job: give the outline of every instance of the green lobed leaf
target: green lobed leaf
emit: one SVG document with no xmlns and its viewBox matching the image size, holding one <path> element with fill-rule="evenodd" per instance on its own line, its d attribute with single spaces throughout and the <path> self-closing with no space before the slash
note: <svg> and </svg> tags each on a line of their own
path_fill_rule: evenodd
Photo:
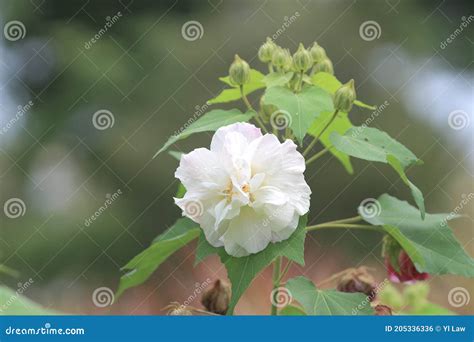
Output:
<svg viewBox="0 0 474 342">
<path fill-rule="evenodd" d="M 45 308 L 29 299 L 20 293 L 9 288 L 4 286 L 0 286 L 0 315 L 53 315 L 57 315 L 58 313 L 52 310 Z"/>
<path fill-rule="evenodd" d="M 233 257 L 227 254 L 223 247 L 219 248 L 212 247 L 205 239 L 202 233 L 196 253 L 196 262 L 200 262 L 207 256 L 217 253 L 227 270 L 227 274 L 232 286 L 232 295 L 228 310 L 228 314 L 232 314 L 235 307 L 238 301 L 255 277 L 277 257 L 283 256 L 301 265 L 304 265 L 304 244 L 306 233 L 307 216 L 301 216 L 299 222 L 298 226 L 295 231 L 288 239 L 278 243 L 271 244 L 261 252 L 244 257 Z"/>
<path fill-rule="evenodd" d="M 285 72 L 287 73 L 279 72 L 274 72 L 265 76 L 262 81 L 265 83 L 266 87 L 281 86 L 283 86 L 287 84 L 292 78 L 294 74 L 293 72 Z"/>
<path fill-rule="evenodd" d="M 278 315 L 283 316 L 306 316 L 306 314 L 303 309 L 297 306 L 289 304 L 284 307 L 279 311 Z"/>
<path fill-rule="evenodd" d="M 353 126 L 349 118 L 347 113 L 339 112 L 334 120 L 323 133 L 320 138 L 320 142 L 322 143 L 325 148 L 329 148 L 330 153 L 334 155 L 342 164 L 346 170 L 349 174 L 353 174 L 353 168 L 351 163 L 350 156 L 340 151 L 333 147 L 330 140 L 330 136 L 332 132 L 336 132 L 342 135 L 349 129 Z M 323 112 L 313 123 L 309 129 L 307 133 L 313 136 L 318 136 L 322 130 L 330 120 L 334 112 Z"/>
<path fill-rule="evenodd" d="M 130 271 L 121 277 L 119 287 L 116 294 L 117 298 L 126 290 L 131 287 L 137 286 L 147 280 L 154 271 L 172 254 L 199 236 L 200 230 L 196 225 L 191 225 L 188 219 L 180 219 L 168 230 L 160 236 L 146 249 L 129 261 L 122 269 Z"/>
<path fill-rule="evenodd" d="M 307 278 L 300 276 L 287 281 L 286 286 L 292 297 L 302 305 L 307 315 L 373 315 L 374 312 L 366 295 L 359 293 L 347 293 L 334 290 L 320 290 Z"/>
<path fill-rule="evenodd" d="M 224 89 L 219 95 L 214 98 L 207 101 L 208 104 L 225 103 L 241 99 L 241 95 L 239 87 L 236 86 L 231 83 L 228 76 L 219 78 L 223 82 L 233 88 L 228 89 Z M 243 86 L 243 91 L 245 95 L 247 95 L 257 90 L 265 87 L 265 83 L 263 81 L 264 75 L 257 70 L 251 69 L 250 72 L 250 81 Z"/>
<path fill-rule="evenodd" d="M 320 87 L 331 94 L 334 95 L 337 90 L 343 85 L 334 75 L 324 72 L 318 72 L 312 76 L 312 83 L 315 85 Z M 376 106 L 369 105 L 362 102 L 358 100 L 354 100 L 354 104 L 360 107 L 365 108 L 372 110 L 376 110 Z"/>
<path fill-rule="evenodd" d="M 369 127 L 362 126 L 358 127 L 351 127 L 343 136 L 337 132 L 332 132 L 330 136 L 330 140 L 336 149 L 351 156 L 366 160 L 387 163 L 398 173 L 404 182 L 409 187 L 417 205 L 420 209 L 420 214 L 423 219 L 425 212 L 424 201 L 422 193 L 414 184 L 409 181 L 404 171 L 408 167 L 414 164 L 421 164 L 422 162 L 409 150 L 403 145 L 389 136 L 388 134 L 375 128 Z"/>
<path fill-rule="evenodd" d="M 293 93 L 290 89 L 280 86 L 276 86 L 267 89 L 264 96 L 264 100 L 265 104 L 271 104 L 290 114 L 290 119 L 289 126 L 292 130 L 295 136 L 301 144 L 305 135 L 313 122 L 321 113 L 334 110 L 332 98 L 327 92 L 320 88 L 315 86 L 307 86 L 299 93 Z"/>
<path fill-rule="evenodd" d="M 403 168 L 403 167 L 398 159 L 392 155 L 387 155 L 387 161 L 392 167 L 399 175 L 403 181 L 410 189 L 413 197 L 419 209 L 420 209 L 421 217 L 423 220 L 425 216 L 425 209 L 424 198 L 421 190 L 412 183 L 407 177 Z"/>
<path fill-rule="evenodd" d="M 239 122 L 245 122 L 250 120 L 256 113 L 251 111 L 244 113 L 237 109 L 226 110 L 216 109 L 208 112 L 192 123 L 180 132 L 170 137 L 164 145 L 153 157 L 154 158 L 173 144 L 178 141 L 186 138 L 195 133 L 210 131 L 215 131 L 220 127 Z"/>
<path fill-rule="evenodd" d="M 474 259 L 465 252 L 453 234 L 447 223 L 449 214 L 426 214 L 424 221 L 420 216 L 420 211 L 406 202 L 386 194 L 378 198 L 379 210 L 377 215 L 365 215 L 363 210 L 359 207 L 359 212 L 365 221 L 371 224 L 380 226 L 398 242 L 411 258 L 419 272 L 425 272 L 438 275 L 447 274 L 454 274 L 469 277 L 474 276 Z"/>
</svg>

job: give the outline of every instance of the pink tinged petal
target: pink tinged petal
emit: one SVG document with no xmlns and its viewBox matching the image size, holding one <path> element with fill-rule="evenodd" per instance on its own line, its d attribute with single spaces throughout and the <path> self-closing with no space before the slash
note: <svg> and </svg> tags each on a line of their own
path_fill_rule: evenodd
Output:
<svg viewBox="0 0 474 342">
<path fill-rule="evenodd" d="M 251 124 L 247 123 L 237 123 L 230 125 L 219 128 L 215 133 L 212 139 L 211 146 L 211 151 L 220 152 L 225 143 L 226 137 L 229 133 L 235 132 L 241 134 L 247 142 L 247 144 L 256 139 L 262 136 L 260 129 Z"/>
<path fill-rule="evenodd" d="M 228 229 L 223 237 L 224 241 L 224 246 L 227 253 L 235 257 L 239 257 L 260 252 L 268 245 L 271 240 L 271 231 L 265 220 L 266 216 L 263 212 L 258 212 L 249 207 L 243 207 L 238 216 L 231 220 Z"/>
</svg>

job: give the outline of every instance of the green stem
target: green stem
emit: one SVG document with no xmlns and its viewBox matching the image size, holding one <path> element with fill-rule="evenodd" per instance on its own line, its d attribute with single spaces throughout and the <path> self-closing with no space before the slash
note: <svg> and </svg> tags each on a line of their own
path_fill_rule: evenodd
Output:
<svg viewBox="0 0 474 342">
<path fill-rule="evenodd" d="M 301 91 L 302 87 L 304 72 L 305 71 L 301 71 L 299 76 L 300 76 L 297 84 L 296 91 L 299 92 Z"/>
<path fill-rule="evenodd" d="M 273 65 L 270 61 L 268 64 L 268 68 L 269 72 L 270 73 L 274 72 Z"/>
<path fill-rule="evenodd" d="M 336 224 L 320 224 L 311 226 L 307 226 L 306 229 L 307 231 L 311 231 L 328 228 L 346 228 L 363 229 L 381 232 L 383 232 L 383 230 L 374 226 L 370 225 L 354 224 L 334 223 Z"/>
<path fill-rule="evenodd" d="M 330 120 L 329 121 L 320 132 L 313 140 L 304 151 L 302 156 L 306 156 L 311 150 L 315 145 L 319 139 L 326 130 L 331 124 L 337 116 L 337 115 L 339 111 L 340 110 L 336 109 L 333 114 Z"/>
<path fill-rule="evenodd" d="M 306 161 L 306 165 L 308 165 L 322 156 L 328 152 L 329 152 L 329 148 L 325 148 L 314 155 Z"/>
<path fill-rule="evenodd" d="M 278 288 L 280 284 L 280 277 L 282 257 L 280 256 L 275 259 L 273 269 L 273 289 L 272 294 L 273 292 L 272 300 L 271 315 L 277 315 L 277 308 L 276 304 L 278 301 Z"/>
<path fill-rule="evenodd" d="M 256 112 L 249 101 L 245 94 L 243 90 L 243 85 L 240 85 L 240 91 L 242 99 L 246 106 L 249 111 L 253 111 Z M 254 118 L 259 126 L 260 126 L 265 133 L 268 133 L 268 131 L 264 124 L 261 120 L 257 112 L 256 114 L 254 117 Z"/>
<path fill-rule="evenodd" d="M 286 275 L 290 268 L 292 264 L 292 261 L 290 260 L 288 260 L 288 262 L 285 267 L 281 273 L 280 277 L 278 281 L 279 285 L 280 283 L 281 285 L 282 281 Z"/>
</svg>

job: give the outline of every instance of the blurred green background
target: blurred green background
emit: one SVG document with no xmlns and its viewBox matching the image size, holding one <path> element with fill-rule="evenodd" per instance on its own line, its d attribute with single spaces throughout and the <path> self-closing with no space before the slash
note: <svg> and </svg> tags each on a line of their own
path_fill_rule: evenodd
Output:
<svg viewBox="0 0 474 342">
<path fill-rule="evenodd" d="M 178 162 L 167 154 L 151 159 L 164 142 L 224 87 L 217 78 L 225 75 L 236 52 L 255 68 L 265 70 L 255 54 L 266 37 L 276 35 L 276 43 L 295 51 L 299 42 L 309 45 L 316 41 L 325 47 L 340 80 L 355 79 L 359 98 L 370 104 L 390 103 L 370 125 L 388 132 L 426 162 L 424 166 L 410 169 L 408 174 L 424 193 L 428 212 L 451 212 L 473 188 L 473 25 L 471 21 L 451 43 L 441 45 L 474 12 L 471 1 L 324 1 L 149 1 L 141 0 L 100 1 L 18 0 L 1 2 L 2 28 L 15 19 L 24 25 L 24 37 L 17 40 L 6 39 L 5 31 L 0 42 L 0 128 L 7 128 L 0 136 L 0 205 L 15 197 L 25 202 L 25 215 L 12 219 L 0 212 L 0 262 L 20 272 L 17 278 L 1 275 L 1 281 L 14 289 L 31 277 L 35 282 L 24 294 L 45 306 L 71 313 L 118 314 L 159 314 L 170 301 L 183 301 L 192 293 L 196 283 L 225 276 L 225 270 L 214 256 L 193 269 L 193 243 L 169 259 L 145 285 L 131 290 L 113 305 L 102 308 L 93 305 L 92 292 L 99 287 L 117 288 L 121 266 L 151 243 L 152 239 L 181 216 L 172 199 L 178 185 L 173 175 Z M 354 215 L 360 201 L 386 192 L 412 202 L 410 194 L 394 172 L 384 165 L 354 160 L 355 175 L 348 175 L 338 161 L 328 155 L 308 168 L 306 177 L 313 190 L 310 219 L 313 224 Z M 368 265 L 375 268 L 374 274 L 379 281 L 385 278 L 379 234 L 343 231 L 313 233 L 306 243 L 306 268 L 293 267 L 289 275 L 303 274 L 317 282 L 349 266 Z M 237 314 L 268 314 L 271 270 L 265 270 L 248 291 L 237 308 Z M 473 290 L 473 282 L 459 276 L 432 277 L 430 299 L 458 313 L 472 313 L 473 303 L 458 308 L 449 307 L 447 293 L 457 285 Z M 473 255 L 472 202 L 462 210 L 466 216 L 451 226 L 469 254 Z M 360 25 L 372 19 L 380 26 L 379 38 L 364 41 L 359 32 Z M 203 134 L 179 143 L 174 149 L 184 151 L 209 144 L 210 135 Z M 103 130 L 93 127 L 93 114 L 100 110 L 112 112 L 113 126 Z M 189 21 L 198 21 L 202 27 L 198 40 L 185 39 L 181 28 Z M 122 194 L 91 224 L 84 222 L 120 189 Z M 355 107 L 350 115 L 355 124 L 362 124 L 372 112 Z M 461 129 L 449 126 L 449 114 L 458 110 L 465 123 Z M 113 22 L 106 32 L 100 32 L 109 20 Z M 20 108 L 25 112 L 11 124 Z M 244 107 L 239 101 L 225 107 Z M 96 34 L 100 38 L 90 44 Z"/>
</svg>

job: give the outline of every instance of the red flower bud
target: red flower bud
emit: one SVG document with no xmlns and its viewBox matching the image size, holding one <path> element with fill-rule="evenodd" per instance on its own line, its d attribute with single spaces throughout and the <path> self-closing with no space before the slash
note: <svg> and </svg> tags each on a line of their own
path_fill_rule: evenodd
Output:
<svg viewBox="0 0 474 342">
<path fill-rule="evenodd" d="M 391 258 L 388 256 L 385 257 L 385 262 L 387 269 L 389 279 L 393 282 L 413 282 L 418 281 L 425 280 L 429 277 L 429 273 L 422 273 L 418 271 L 409 256 L 405 251 L 406 250 L 401 249 L 398 256 L 398 267 L 397 267 L 391 263 Z"/>
<path fill-rule="evenodd" d="M 378 316 L 392 315 L 392 312 L 391 308 L 385 305 L 377 305 L 374 307 L 375 311 L 375 315 Z"/>
</svg>

